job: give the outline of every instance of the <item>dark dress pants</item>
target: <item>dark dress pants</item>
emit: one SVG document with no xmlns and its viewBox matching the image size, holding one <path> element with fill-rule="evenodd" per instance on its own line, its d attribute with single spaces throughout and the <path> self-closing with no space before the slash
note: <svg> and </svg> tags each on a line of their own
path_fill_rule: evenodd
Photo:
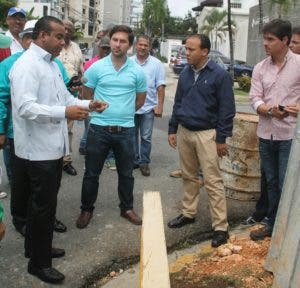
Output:
<svg viewBox="0 0 300 288">
<path fill-rule="evenodd" d="M 39 161 L 30 161 L 16 157 L 17 162 L 22 166 L 19 167 L 25 170 L 20 175 L 20 180 L 17 173 L 15 176 L 17 182 L 24 180 L 30 185 L 30 196 L 28 204 L 27 220 L 26 225 L 25 248 L 25 254 L 30 256 L 32 264 L 37 267 L 44 268 L 52 266 L 51 250 L 52 246 L 53 232 L 57 201 L 57 196 L 60 185 L 62 173 L 62 158 L 57 160 Z"/>
<path fill-rule="evenodd" d="M 9 138 L 10 155 L 11 167 L 12 172 L 11 191 L 11 200 L 10 204 L 11 208 L 12 221 L 17 230 L 20 230 L 25 224 L 26 226 L 27 217 L 28 203 L 30 195 L 30 182 L 27 173 L 25 163 L 23 159 L 19 158 L 15 155 L 14 146 L 14 140 Z"/>
</svg>

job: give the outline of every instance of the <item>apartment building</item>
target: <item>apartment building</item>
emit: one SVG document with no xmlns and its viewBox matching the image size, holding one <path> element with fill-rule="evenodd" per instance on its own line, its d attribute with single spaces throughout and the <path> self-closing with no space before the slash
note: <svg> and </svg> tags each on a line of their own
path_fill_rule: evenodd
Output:
<svg viewBox="0 0 300 288">
<path fill-rule="evenodd" d="M 258 4 L 258 0 L 231 0 L 231 7 L 232 19 L 236 25 L 234 35 L 234 58 L 238 60 L 246 61 L 247 56 L 248 38 L 249 11 L 250 7 Z M 228 0 L 199 0 L 198 6 L 191 9 L 196 12 L 196 17 L 198 25 L 198 31 L 200 32 L 203 25 L 205 21 L 205 17 L 211 13 L 212 9 L 217 9 L 221 11 L 228 8 Z M 227 32 L 223 39 L 215 39 L 215 34 L 210 35 L 211 42 L 217 44 L 215 48 L 223 53 L 228 57 L 230 53 L 229 46 L 229 39 Z"/>
</svg>

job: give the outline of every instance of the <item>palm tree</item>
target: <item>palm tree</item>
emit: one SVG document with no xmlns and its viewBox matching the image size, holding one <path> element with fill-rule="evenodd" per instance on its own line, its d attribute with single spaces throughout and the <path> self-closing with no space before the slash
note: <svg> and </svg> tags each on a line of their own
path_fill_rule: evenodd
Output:
<svg viewBox="0 0 300 288">
<path fill-rule="evenodd" d="M 151 37 L 152 33 L 153 27 L 158 27 L 159 29 L 163 26 L 166 16 L 167 18 L 166 0 L 146 0 L 144 6 L 143 13 L 142 17 L 145 30 L 145 33 Z"/>
<path fill-rule="evenodd" d="M 207 15 L 204 19 L 204 24 L 201 29 L 201 32 L 205 34 L 210 37 L 214 45 L 213 44 L 214 49 L 217 49 L 218 39 L 222 43 L 224 39 L 226 36 L 226 32 L 228 31 L 228 27 L 227 22 L 225 17 L 227 16 L 227 11 L 223 10 L 224 11 L 220 11 L 216 8 L 212 9 L 211 13 Z"/>
<path fill-rule="evenodd" d="M 299 0 L 268 0 L 271 7 L 272 8 L 275 4 L 277 7 L 278 18 L 282 18 L 282 14 L 285 13 L 287 13 L 289 9 L 290 9 L 292 5 L 295 6 L 297 1 Z"/>
</svg>

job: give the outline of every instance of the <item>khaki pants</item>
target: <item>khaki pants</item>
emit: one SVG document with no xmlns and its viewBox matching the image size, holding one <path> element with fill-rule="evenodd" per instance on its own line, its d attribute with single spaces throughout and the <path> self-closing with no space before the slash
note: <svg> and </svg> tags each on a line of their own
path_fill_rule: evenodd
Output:
<svg viewBox="0 0 300 288">
<path fill-rule="evenodd" d="M 183 193 L 184 193 L 182 201 L 183 207 L 182 214 L 187 217 L 194 218 L 196 214 L 199 201 L 200 191 L 199 192 L 200 186 L 198 173 L 200 166 L 204 176 L 204 184 L 209 197 L 209 203 L 212 221 L 212 228 L 215 230 L 227 231 L 228 227 L 227 216 L 227 211 L 225 194 L 223 180 L 220 172 L 216 147 L 215 136 L 216 133 L 214 129 L 201 131 L 191 131 L 180 125 L 178 131 L 178 148 L 180 161 L 180 165 L 182 170 L 183 188 Z"/>
<path fill-rule="evenodd" d="M 70 155 L 72 151 L 72 141 L 73 135 L 72 131 L 74 124 L 74 120 L 69 120 L 69 119 L 67 120 L 68 132 L 69 148 L 70 154 L 63 157 L 63 166 L 67 165 L 68 164 L 72 163 L 71 155 Z"/>
</svg>

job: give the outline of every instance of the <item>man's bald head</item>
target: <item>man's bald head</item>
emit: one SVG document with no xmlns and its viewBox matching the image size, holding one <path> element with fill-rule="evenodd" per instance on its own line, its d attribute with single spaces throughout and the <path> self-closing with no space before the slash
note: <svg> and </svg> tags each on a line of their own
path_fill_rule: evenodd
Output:
<svg viewBox="0 0 300 288">
<path fill-rule="evenodd" d="M 75 28 L 74 23 L 69 20 L 63 20 L 63 22 L 65 29 L 65 41 L 67 45 L 69 44 L 73 37 L 74 36 Z"/>
</svg>

